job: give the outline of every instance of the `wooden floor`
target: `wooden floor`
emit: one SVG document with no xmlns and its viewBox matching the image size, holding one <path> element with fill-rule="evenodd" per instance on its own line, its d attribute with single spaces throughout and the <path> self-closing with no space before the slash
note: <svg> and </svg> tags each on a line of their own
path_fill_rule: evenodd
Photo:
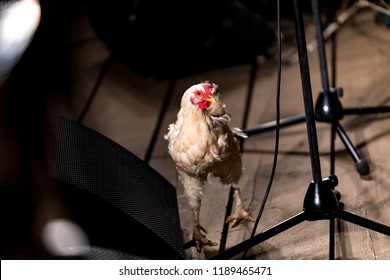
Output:
<svg viewBox="0 0 390 280">
<path fill-rule="evenodd" d="M 335 172 L 339 180 L 338 188 L 345 211 L 390 226 L 390 113 L 365 115 L 346 115 L 340 122 L 360 154 L 369 162 L 371 172 L 366 176 L 360 176 L 356 171 L 354 162 L 338 136 L 335 141 L 336 147 Z M 144 159 L 168 85 L 168 81 L 142 79 L 116 60 L 109 70 L 100 86 L 83 123 L 107 136 L 138 156 Z M 344 108 L 390 105 L 390 29 L 375 22 L 375 13 L 370 10 L 361 10 L 339 29 L 337 43 L 337 86 L 345 90 L 341 101 Z M 163 138 L 169 123 L 175 122 L 181 96 L 186 88 L 204 79 L 219 84 L 223 100 L 231 113 L 234 126 L 242 127 L 250 70 L 250 64 L 201 73 L 178 80 L 152 154 L 150 165 L 171 182 L 176 188 L 181 224 L 185 241 L 192 237 L 192 215 L 183 193 L 183 188 L 178 182 L 174 165 L 167 152 L 167 143 Z M 289 219 L 302 211 L 304 198 L 312 178 L 311 164 L 305 123 L 301 123 L 281 129 L 276 173 L 262 217 L 255 232 L 259 233 Z M 57 97 L 49 102 L 50 108 L 76 120 L 86 103 L 104 63 L 111 54 L 97 36 L 82 13 L 74 19 L 74 31 L 70 37 L 72 43 L 69 52 L 71 58 L 72 76 L 71 96 L 59 102 Z M 302 222 L 251 248 L 246 257 L 250 259 L 328 259 L 329 220 Z M 259 210 L 270 178 L 274 155 L 275 131 L 270 131 L 251 136 L 245 142 L 243 156 L 245 171 L 240 183 L 245 203 L 255 218 Z M 340 259 L 390 259 L 390 237 L 340 219 L 336 219 L 335 242 L 335 258 Z M 277 64 L 274 58 L 258 66 L 247 128 L 275 120 L 275 103 Z M 202 203 L 201 222 L 208 232 L 209 239 L 219 242 L 221 235 L 229 191 L 216 181 L 206 187 Z M 298 63 L 293 62 L 282 66 L 281 101 L 281 117 L 286 118 L 303 114 L 304 110 Z M 330 176 L 330 126 L 326 123 L 317 122 L 317 131 L 322 177 Z M 254 223 L 243 223 L 233 229 L 229 229 L 227 249 L 250 237 Z M 309 55 L 313 97 L 315 102 L 322 88 L 318 63 L 317 51 L 312 51 Z M 285 21 L 284 26 L 283 58 L 287 58 L 293 52 L 294 40 L 293 23 Z M 199 255 L 193 248 L 186 251 L 187 259 L 209 259 L 217 254 L 218 247 L 208 247 Z M 308 42 L 313 38 L 313 30 L 309 18 L 307 24 Z M 85 38 L 93 38 L 80 43 Z"/>
</svg>

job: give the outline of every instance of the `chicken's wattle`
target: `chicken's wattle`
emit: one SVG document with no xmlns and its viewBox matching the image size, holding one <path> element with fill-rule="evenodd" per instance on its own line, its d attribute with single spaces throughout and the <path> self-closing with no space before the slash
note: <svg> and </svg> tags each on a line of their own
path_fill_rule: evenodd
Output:
<svg viewBox="0 0 390 280">
<path fill-rule="evenodd" d="M 208 100 L 201 102 L 198 104 L 199 108 L 203 110 L 204 109 L 208 108 L 213 102 L 211 101 L 206 101 Z"/>
</svg>

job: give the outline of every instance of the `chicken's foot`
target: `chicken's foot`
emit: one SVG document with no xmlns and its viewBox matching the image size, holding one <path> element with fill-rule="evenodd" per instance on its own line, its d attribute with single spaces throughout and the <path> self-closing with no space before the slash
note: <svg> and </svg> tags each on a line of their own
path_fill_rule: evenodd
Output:
<svg viewBox="0 0 390 280">
<path fill-rule="evenodd" d="M 205 235 L 208 232 L 200 225 L 199 220 L 199 210 L 193 210 L 194 225 L 193 234 L 193 239 L 195 243 L 195 246 L 198 252 L 201 252 L 202 247 L 205 246 L 215 246 L 218 244 L 217 243 L 213 241 L 208 239 Z"/>
<path fill-rule="evenodd" d="M 236 227 L 241 220 L 246 220 L 251 222 L 255 221 L 251 214 L 250 214 L 244 206 L 242 200 L 239 188 L 235 188 L 233 198 L 235 199 L 236 203 L 235 211 L 232 215 L 228 216 L 225 222 L 225 223 L 229 223 L 232 222 L 232 227 Z"/>
</svg>

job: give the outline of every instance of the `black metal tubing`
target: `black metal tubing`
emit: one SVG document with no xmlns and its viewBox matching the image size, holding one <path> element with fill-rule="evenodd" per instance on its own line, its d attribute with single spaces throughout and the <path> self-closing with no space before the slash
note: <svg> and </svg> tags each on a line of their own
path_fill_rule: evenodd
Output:
<svg viewBox="0 0 390 280">
<path fill-rule="evenodd" d="M 343 142 L 354 161 L 357 162 L 361 161 L 361 157 L 358 152 L 353 145 L 350 140 L 345 131 L 340 124 L 337 123 L 335 126 L 336 127 L 336 131 L 342 141 Z"/>
<path fill-rule="evenodd" d="M 323 29 L 320 14 L 319 8 L 318 1 L 311 1 L 312 7 L 314 26 L 315 24 L 316 30 L 317 44 L 319 61 L 320 67 L 321 78 L 323 90 L 326 93 L 328 93 L 330 88 L 329 83 L 329 79 L 327 69 L 327 62 L 325 49 L 323 41 L 324 41 L 323 36 Z"/>
<path fill-rule="evenodd" d="M 306 121 L 310 155 L 312 171 L 312 177 L 314 183 L 319 183 L 322 179 L 320 162 L 318 146 L 318 142 L 316 130 L 314 107 L 312 97 L 312 93 L 310 77 L 310 72 L 309 68 L 305 32 L 302 10 L 301 6 L 300 1 L 294 0 L 295 21 L 295 25 L 297 45 L 299 58 L 299 63 L 301 75 L 301 79 L 304 102 Z"/>
<path fill-rule="evenodd" d="M 159 135 L 161 126 L 170 101 L 176 84 L 176 78 L 172 78 L 169 83 L 167 91 L 162 104 L 155 128 L 153 133 L 148 147 L 144 157 L 144 161 L 149 164 L 154 148 L 155 144 Z"/>
<path fill-rule="evenodd" d="M 354 147 L 345 131 L 341 125 L 337 122 L 335 125 L 337 133 L 347 149 L 347 150 L 355 162 L 356 169 L 360 175 L 365 175 L 369 174 L 370 170 L 370 169 L 369 165 L 367 161 L 361 157 L 356 148 Z"/>
<path fill-rule="evenodd" d="M 219 250 L 218 252 L 220 253 L 226 250 L 226 242 L 228 234 L 229 227 L 229 223 L 227 223 L 225 222 L 230 215 L 231 213 L 233 202 L 234 197 L 233 196 L 234 192 L 234 188 L 232 185 L 230 188 L 228 199 L 228 203 L 227 203 L 223 227 L 221 236 Z"/>
<path fill-rule="evenodd" d="M 85 117 L 88 112 L 93 101 L 106 75 L 111 67 L 112 64 L 114 60 L 113 56 L 110 56 L 104 63 L 97 79 L 85 105 L 77 120 L 78 123 L 82 123 Z"/>
<path fill-rule="evenodd" d="M 334 260 L 335 258 L 335 220 L 333 216 L 330 217 L 329 226 L 329 260 Z"/>
<path fill-rule="evenodd" d="M 258 66 L 258 64 L 256 60 L 251 63 L 251 69 L 250 74 L 246 100 L 244 109 L 244 113 L 242 125 L 241 127 L 244 129 L 246 128 L 249 116 L 250 106 L 253 93 L 254 86 L 255 84 Z"/>
<path fill-rule="evenodd" d="M 335 146 L 336 130 L 336 126 L 337 125 L 333 124 L 331 126 L 331 135 L 330 152 L 330 174 L 333 175 L 335 174 Z"/>
<path fill-rule="evenodd" d="M 390 106 L 382 106 L 378 107 L 363 107 L 349 108 L 345 108 L 344 107 L 343 112 L 345 115 L 358 114 L 366 114 L 383 113 L 390 112 Z"/>
<path fill-rule="evenodd" d="M 276 235 L 291 228 L 296 225 L 306 220 L 306 212 L 302 212 L 288 219 L 265 231 L 256 235 L 255 236 L 240 243 L 209 259 L 221 260 L 225 259 L 229 259 L 246 250 L 247 249 L 259 244 Z"/>
<path fill-rule="evenodd" d="M 244 114 L 242 124 L 242 128 L 245 133 L 245 128 L 247 127 L 248 117 L 249 119 L 250 106 L 252 98 L 257 73 L 258 65 L 256 58 L 251 64 L 251 68 L 247 93 L 247 95 L 244 110 Z M 240 150 L 243 151 L 244 147 L 244 139 L 240 138 Z"/>
<path fill-rule="evenodd" d="M 335 217 L 337 217 L 348 222 L 355 224 L 368 229 L 381 233 L 385 235 L 390 236 L 390 227 L 386 225 L 373 221 L 368 219 L 339 209 L 335 209 L 334 212 Z"/>
<path fill-rule="evenodd" d="M 275 130 L 276 128 L 276 121 L 271 121 L 251 128 L 247 128 L 243 130 L 249 137 L 258 133 Z M 297 115 L 299 116 L 294 116 L 289 118 L 281 119 L 280 122 L 279 126 L 280 128 L 285 127 L 292 125 L 301 123 L 306 122 L 306 116 L 304 115 Z"/>
</svg>

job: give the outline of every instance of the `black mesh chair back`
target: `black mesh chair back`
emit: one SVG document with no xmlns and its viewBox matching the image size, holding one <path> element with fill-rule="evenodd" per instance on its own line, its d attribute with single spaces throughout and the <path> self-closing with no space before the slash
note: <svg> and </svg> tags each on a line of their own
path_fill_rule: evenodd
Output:
<svg viewBox="0 0 390 280">
<path fill-rule="evenodd" d="M 52 115 L 50 121 L 52 138 L 48 150 L 48 157 L 49 173 L 55 178 L 61 182 L 65 200 L 76 215 L 75 219 L 87 233 L 91 245 L 94 249 L 89 248 L 88 252 L 99 252 L 99 258 L 111 258 L 115 256 L 137 256 L 141 258 L 156 259 L 183 259 L 181 232 L 175 188 L 164 178 L 152 168 L 126 149 L 97 132 L 69 119 L 56 115 Z"/>
</svg>

